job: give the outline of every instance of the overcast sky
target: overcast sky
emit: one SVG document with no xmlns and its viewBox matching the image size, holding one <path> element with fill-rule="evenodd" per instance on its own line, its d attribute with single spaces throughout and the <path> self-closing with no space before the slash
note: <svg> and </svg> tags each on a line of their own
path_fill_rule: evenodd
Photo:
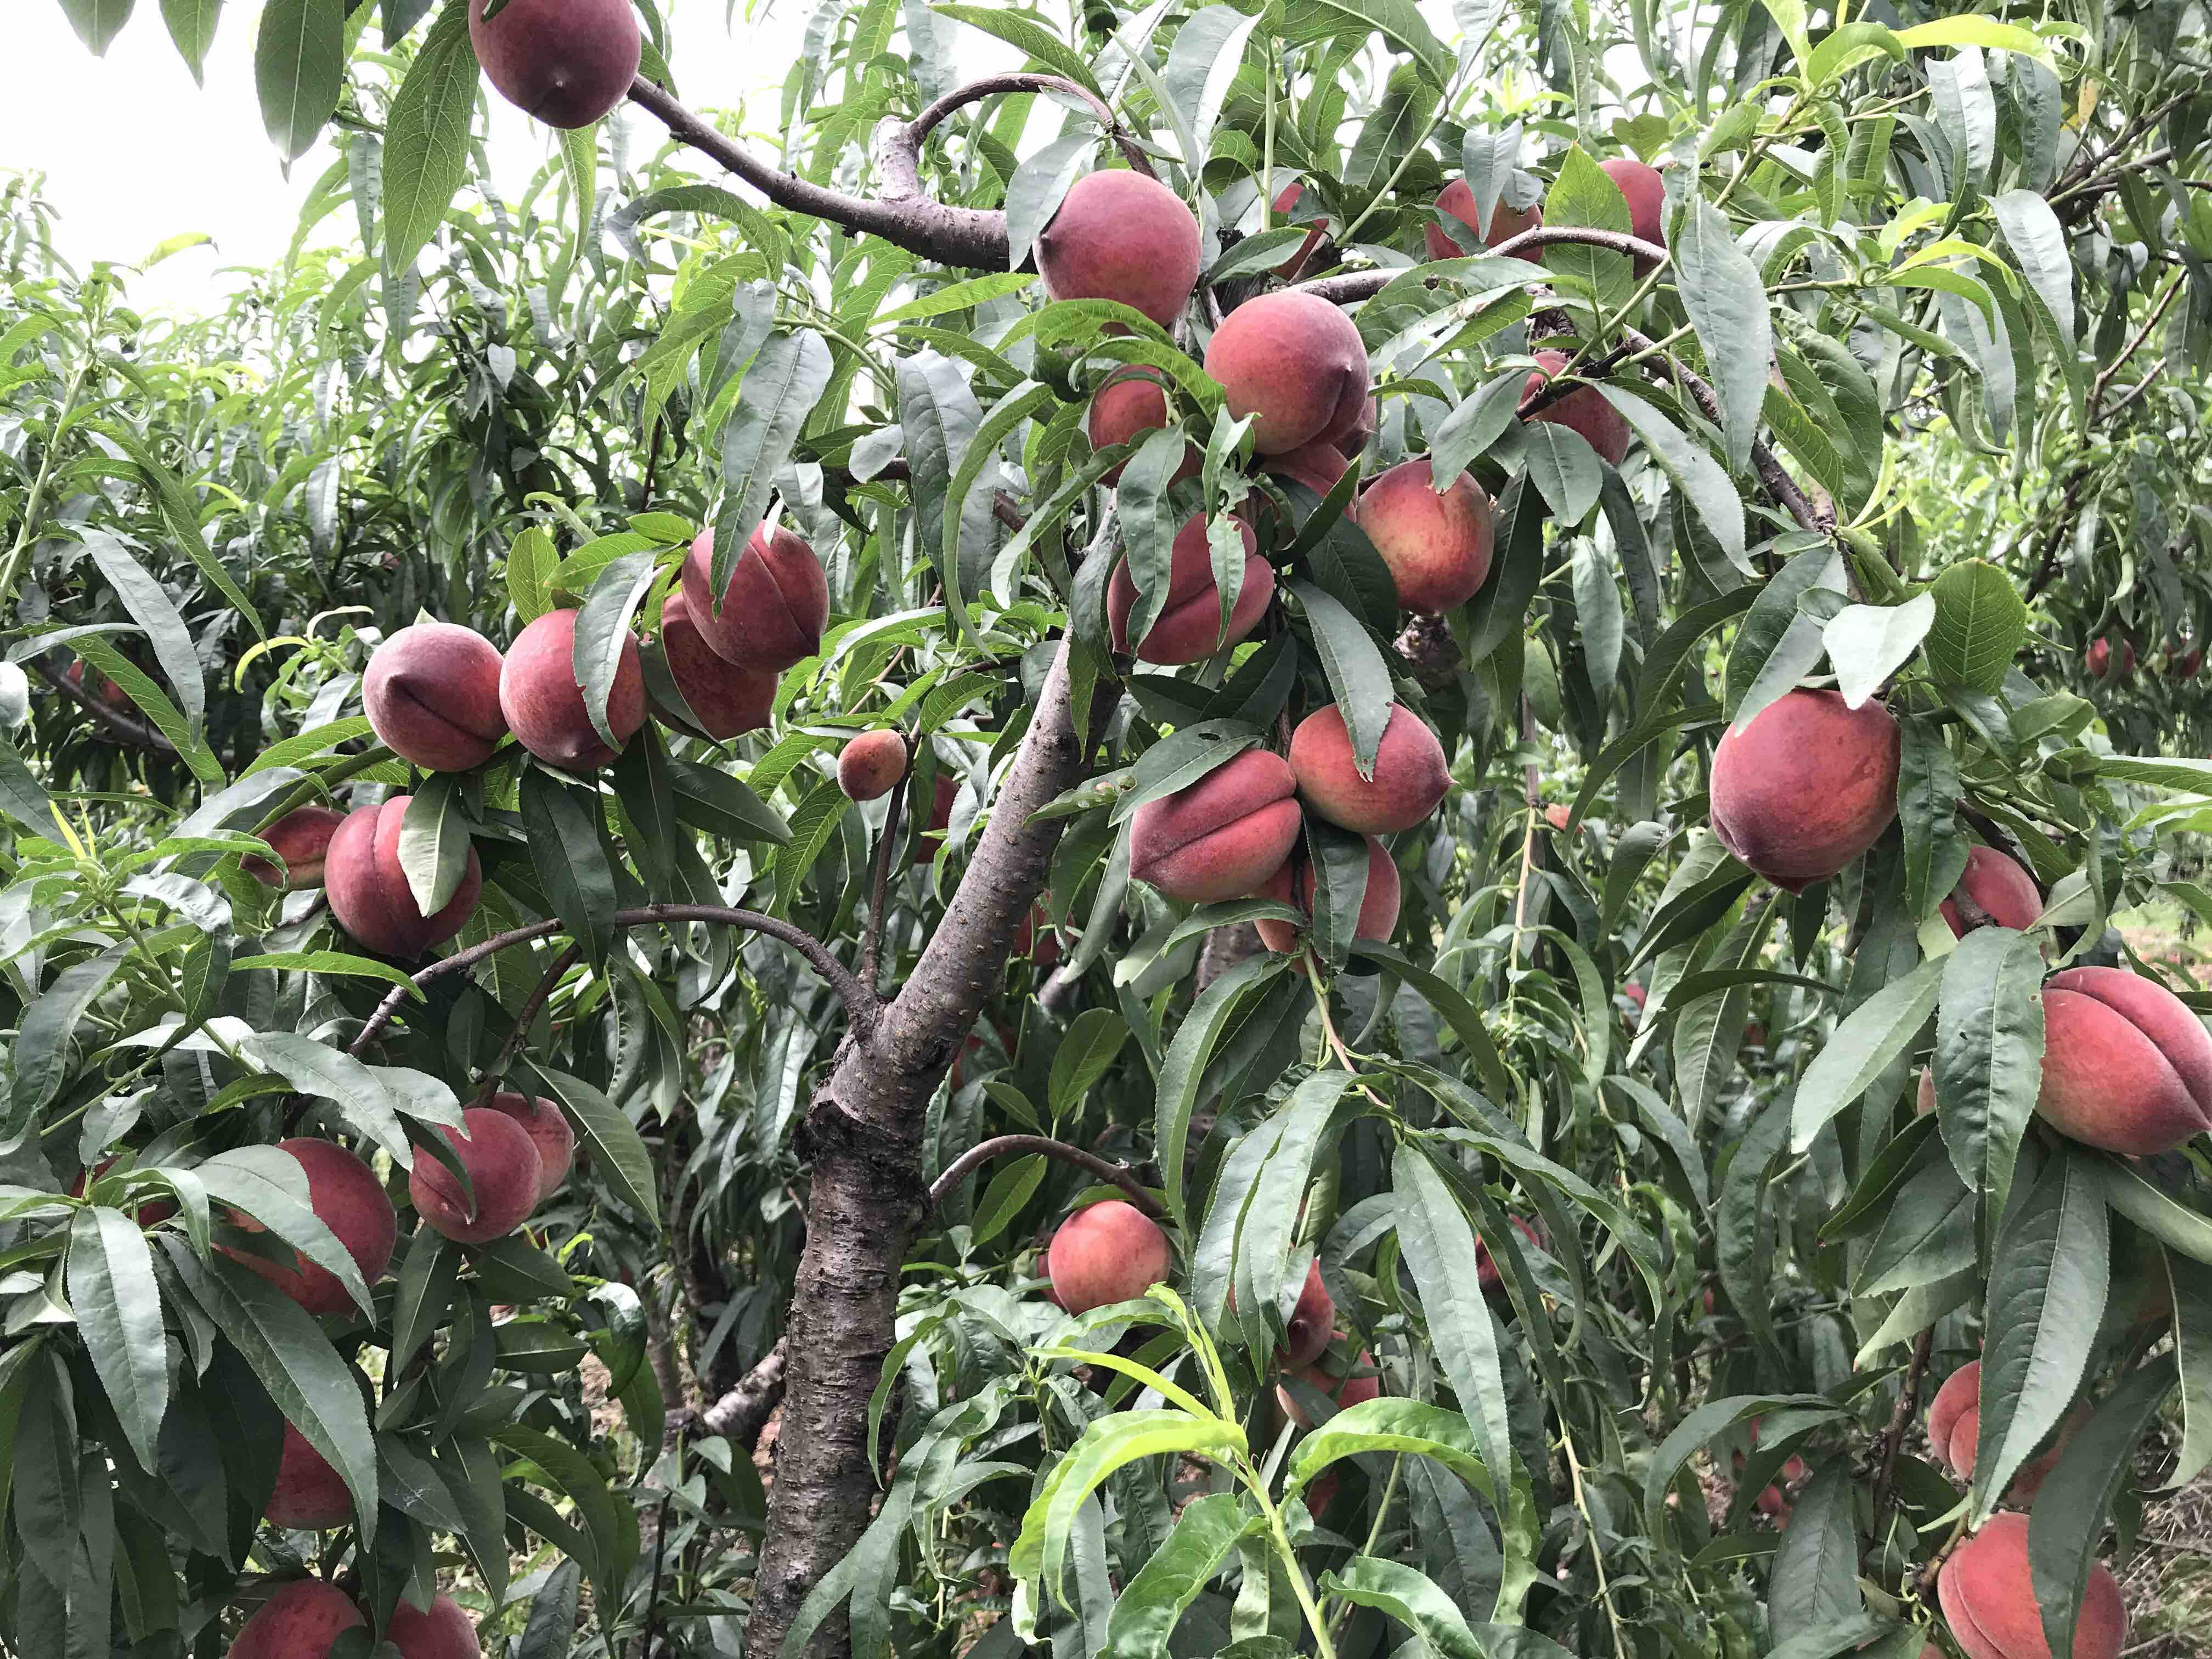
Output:
<svg viewBox="0 0 2212 1659">
<path fill-rule="evenodd" d="M 104 59 L 91 56 L 54 0 L 0 0 L 12 72 L 0 106 L 0 167 L 45 173 L 46 198 L 59 210 L 56 245 L 81 270 L 94 258 L 137 264 L 168 239 L 197 232 L 213 237 L 216 246 L 182 252 L 129 283 L 135 306 L 205 311 L 219 302 L 223 265 L 265 266 L 281 258 L 293 234 L 300 204 L 335 155 L 322 142 L 284 171 L 265 134 L 252 85 L 252 43 L 258 8 L 241 0 L 226 5 L 200 88 L 171 44 L 155 0 L 142 0 Z M 810 0 L 672 0 L 675 65 L 687 100 L 725 108 L 749 100 L 757 125 L 777 120 L 781 83 L 798 52 Z M 550 154 L 550 131 L 490 95 L 490 147 L 495 184 L 511 194 Z M 1012 54 L 995 40 L 969 29 L 965 66 L 980 74 L 1005 67 Z M 1457 37 L 1448 0 L 1420 0 L 1421 8 L 1447 41 Z M 321 238 L 335 240 L 353 222 L 347 214 L 325 221 Z"/>
</svg>

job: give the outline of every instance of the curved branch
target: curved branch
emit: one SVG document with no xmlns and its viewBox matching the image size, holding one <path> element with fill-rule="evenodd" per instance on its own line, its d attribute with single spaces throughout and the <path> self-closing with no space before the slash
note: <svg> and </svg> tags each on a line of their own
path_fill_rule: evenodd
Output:
<svg viewBox="0 0 2212 1659">
<path fill-rule="evenodd" d="M 740 927 L 774 938 L 798 951 L 832 988 L 856 1026 L 872 1024 L 883 1005 L 817 939 L 788 922 L 753 911 L 718 906 L 666 903 L 617 910 L 611 921 L 619 929 L 677 922 L 702 922 Z M 379 1006 L 348 1050 L 356 1056 L 380 1035 L 410 989 L 469 969 L 498 951 L 564 933 L 566 925 L 556 918 L 515 928 L 441 958 L 413 974 L 409 986 L 395 986 Z"/>
<path fill-rule="evenodd" d="M 1122 129 L 1109 106 L 1089 89 L 1071 79 L 1048 74 L 1017 72 L 987 77 L 955 88 L 926 106 L 913 120 L 902 125 L 886 122 L 878 133 L 876 161 L 887 199 L 898 200 L 926 197 L 919 175 L 919 154 L 928 134 L 951 113 L 983 98 L 1014 92 L 1052 93 L 1078 98 L 1089 106 L 1109 137 L 1113 139 L 1133 169 L 1148 177 L 1156 177 L 1150 161 L 1134 138 Z"/>
<path fill-rule="evenodd" d="M 931 1185 L 927 1200 L 932 1209 L 940 1208 L 947 1197 L 981 1164 L 1007 1153 L 1042 1154 L 1071 1164 L 1121 1188 L 1140 1211 L 1154 1220 L 1164 1218 L 1166 1212 L 1127 1169 L 1083 1149 L 1042 1135 L 1012 1134 L 992 1138 L 974 1146 L 948 1166 Z"/>
<path fill-rule="evenodd" d="M 1006 221 L 1003 212 L 953 207 L 921 195 L 890 200 L 860 198 L 827 188 L 765 164 L 641 75 L 632 83 L 629 98 L 662 122 L 676 141 L 701 151 L 780 206 L 809 216 L 826 219 L 857 234 L 871 234 L 936 263 L 987 271 L 1004 271 L 1009 264 Z"/>
<path fill-rule="evenodd" d="M 1765 441 L 1753 437 L 1751 452 L 1753 466 L 1767 490 L 1803 530 L 1822 535 L 1832 535 L 1835 526 L 1832 503 L 1824 512 L 1817 510 Z M 1679 379 L 1709 420 L 1717 422 L 1723 419 L 1719 399 L 1711 386 L 1670 354 L 1658 351 L 1655 378 Z M 1622 327 L 1622 337 L 1637 351 L 1656 350 L 1655 343 L 1634 328 Z"/>
<path fill-rule="evenodd" d="M 581 952 L 579 946 L 573 942 L 557 954 L 520 1010 L 494 1065 L 484 1072 L 474 1103 L 479 1107 L 489 1106 L 498 1091 L 499 1083 L 516 1059 L 539 1012 L 545 1006 L 560 981 L 574 963 Z"/>
<path fill-rule="evenodd" d="M 50 686 L 79 705 L 110 736 L 121 743 L 157 753 L 175 754 L 174 745 L 155 728 L 110 706 L 103 698 L 36 657 L 29 660 L 28 667 Z"/>
</svg>

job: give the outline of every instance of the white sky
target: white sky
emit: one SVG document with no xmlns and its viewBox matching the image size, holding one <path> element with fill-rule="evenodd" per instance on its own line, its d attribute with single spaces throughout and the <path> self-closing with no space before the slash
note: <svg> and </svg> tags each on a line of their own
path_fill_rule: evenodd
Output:
<svg viewBox="0 0 2212 1659">
<path fill-rule="evenodd" d="M 139 309 L 211 310 L 230 284 L 220 273 L 225 265 L 264 266 L 280 260 L 294 234 L 300 203 L 336 156 L 326 138 L 293 164 L 288 179 L 264 127 L 252 84 L 252 42 L 259 9 L 239 0 L 226 6 L 205 69 L 205 88 L 197 86 L 169 39 L 156 0 L 142 0 L 103 59 L 94 58 L 73 32 L 56 0 L 1 0 L 0 44 L 16 67 L 0 105 L 0 167 L 44 173 L 46 198 L 58 210 L 55 244 L 81 270 L 95 258 L 136 265 L 164 240 L 202 232 L 216 243 L 180 252 L 127 283 L 131 301 Z M 771 126 L 779 117 L 781 82 L 798 53 L 811 0 L 669 0 L 678 81 L 688 102 L 721 108 L 747 103 L 755 127 Z M 551 154 L 550 133 L 488 91 L 494 183 L 512 195 Z M 1009 65 L 1015 55 L 990 36 L 965 29 L 963 68 L 985 74 Z M 1456 38 L 1449 0 L 1419 0 L 1444 40 Z M 350 229 L 350 214 L 326 220 L 314 241 L 319 246 Z"/>
</svg>

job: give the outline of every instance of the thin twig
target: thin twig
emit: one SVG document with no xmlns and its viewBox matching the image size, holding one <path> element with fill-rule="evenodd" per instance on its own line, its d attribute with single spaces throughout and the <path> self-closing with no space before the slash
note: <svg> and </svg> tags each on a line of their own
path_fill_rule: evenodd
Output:
<svg viewBox="0 0 2212 1659">
<path fill-rule="evenodd" d="M 1041 1135 L 1014 1134 L 992 1138 L 968 1150 L 946 1168 L 931 1185 L 928 1200 L 932 1210 L 940 1207 L 946 1198 L 980 1165 L 998 1157 L 1012 1154 L 1041 1154 L 1073 1165 L 1121 1189 L 1138 1209 L 1156 1220 L 1167 1213 L 1128 1169 L 1079 1147 Z"/>
<path fill-rule="evenodd" d="M 1832 505 L 1823 517 L 1764 441 L 1754 438 L 1751 450 L 1753 469 L 1771 495 L 1803 530 L 1822 535 L 1832 534 L 1835 526 Z M 1658 367 L 1654 378 L 1679 380 L 1709 419 L 1719 422 L 1723 416 L 1717 395 L 1707 382 L 1635 329 L 1625 326 L 1621 331 L 1623 338 L 1637 351 L 1656 350 Z"/>
<path fill-rule="evenodd" d="M 95 692 L 34 657 L 27 665 L 43 681 L 84 709 L 109 735 L 124 743 L 154 752 L 174 754 L 174 744 L 155 728 L 112 707 Z"/>
<path fill-rule="evenodd" d="M 522 1006 L 495 1063 L 484 1073 L 474 1104 L 478 1107 L 486 1107 L 495 1095 L 500 1083 L 517 1058 L 538 1012 L 544 1007 L 559 981 L 573 966 L 580 955 L 580 947 L 573 943 L 558 953 Z"/>
<path fill-rule="evenodd" d="M 732 926 L 759 933 L 796 948 L 831 987 L 856 1024 L 871 1024 L 880 1011 L 881 1002 L 817 939 L 790 923 L 752 911 L 726 907 L 689 904 L 656 904 L 615 912 L 611 923 L 617 930 L 683 921 Z M 562 933 L 566 925 L 556 918 L 510 930 L 431 963 L 411 976 L 410 986 L 418 988 L 435 979 L 467 969 L 496 952 Z M 376 1009 L 348 1050 L 357 1056 L 381 1033 L 409 993 L 409 987 L 395 986 Z"/>
<path fill-rule="evenodd" d="M 2112 380 L 2148 338 L 2182 289 L 2185 276 L 2177 273 L 2151 311 L 2140 330 L 2130 338 L 2114 361 L 2098 374 L 2085 404 L 2084 427 L 2094 425 L 2100 404 Z"/>
<path fill-rule="evenodd" d="M 859 977 L 872 995 L 878 994 L 882 944 L 885 933 L 890 866 L 897 841 L 902 810 L 912 774 L 915 746 L 908 742 L 905 768 L 897 784 L 890 793 L 886 815 L 876 854 L 871 886 L 869 925 L 864 939 Z"/>
<path fill-rule="evenodd" d="M 1881 1443 L 1873 1492 L 1874 1546 L 1879 1549 L 1887 1534 L 1894 1488 L 1895 1469 L 1905 1431 L 1917 1413 L 1920 1389 L 1929 1366 L 1935 1334 L 1932 1325 L 1919 1334 L 1900 1394 Z"/>
<path fill-rule="evenodd" d="M 933 129 L 955 111 L 982 99 L 1006 93 L 1030 92 L 1054 94 L 1079 99 L 1089 106 L 1109 137 L 1116 143 L 1132 168 L 1147 177 L 1156 177 L 1149 157 L 1132 134 L 1121 126 L 1110 106 L 1100 96 L 1071 79 L 1048 74 L 1015 72 L 987 77 L 957 88 L 934 100 L 903 126 L 884 126 L 878 141 L 877 163 L 888 199 L 905 199 L 925 195 L 919 176 L 919 156 L 923 142 Z"/>
</svg>

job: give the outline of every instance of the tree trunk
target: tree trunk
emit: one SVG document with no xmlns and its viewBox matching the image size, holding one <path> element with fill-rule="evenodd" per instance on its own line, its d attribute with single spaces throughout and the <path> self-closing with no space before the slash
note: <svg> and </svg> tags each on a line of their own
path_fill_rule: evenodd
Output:
<svg viewBox="0 0 2212 1659">
<path fill-rule="evenodd" d="M 1034 821 L 1035 811 L 1078 781 L 1097 736 L 1080 744 L 1071 728 L 1066 641 L 1063 639 L 968 871 L 910 977 L 872 1023 L 848 1034 L 805 1116 L 805 1150 L 812 1163 L 806 1237 L 787 1327 L 786 1389 L 769 1521 L 744 1643 L 750 1659 L 776 1659 L 807 1595 L 850 1551 L 869 1522 L 878 1487 L 866 1431 L 867 1404 L 891 1346 L 900 1267 L 927 1197 L 919 1144 L 926 1105 L 1002 973 L 1017 927 L 1042 890 L 1064 820 Z M 842 1609 L 821 1622 L 804 1651 L 817 1659 L 831 1659 L 850 1646 Z M 1094 733 L 1102 733 L 1115 698 L 1103 685 L 1093 702 Z"/>
</svg>

